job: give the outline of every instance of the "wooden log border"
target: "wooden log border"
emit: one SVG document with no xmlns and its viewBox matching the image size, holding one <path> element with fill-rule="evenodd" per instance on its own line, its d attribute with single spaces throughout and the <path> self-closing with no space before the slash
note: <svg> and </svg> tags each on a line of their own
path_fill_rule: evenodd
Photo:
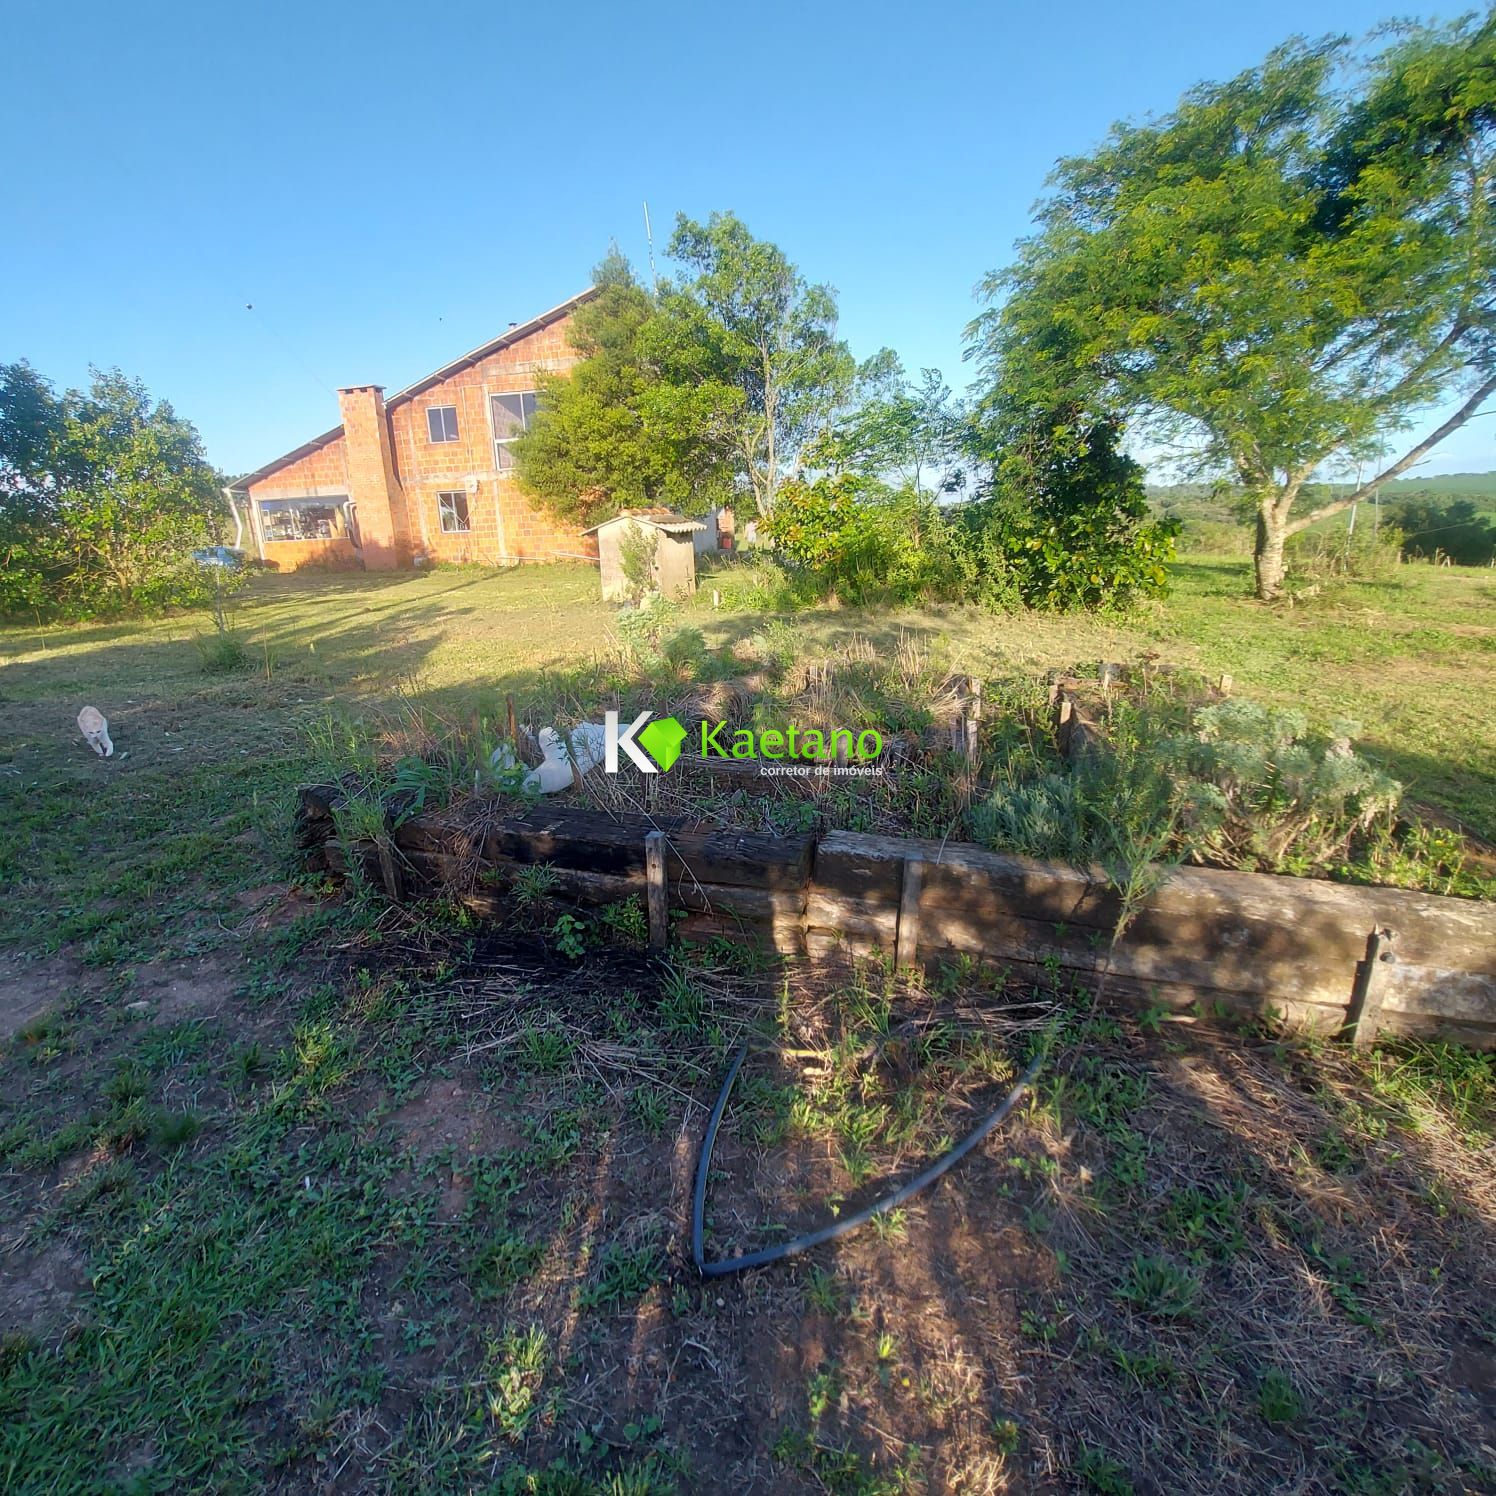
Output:
<svg viewBox="0 0 1496 1496">
<path fill-rule="evenodd" d="M 969 956 L 1050 982 L 1058 973 L 1092 991 L 1104 978 L 1109 998 L 1180 1010 L 1279 1016 L 1293 1026 L 1342 1033 L 1364 1046 L 1383 1031 L 1443 1038 L 1496 1049 L 1496 904 L 1390 889 L 1200 868 L 1164 869 L 1119 939 L 1112 940 L 1121 906 L 1103 873 L 960 844 L 842 832 L 780 837 L 702 830 L 674 821 L 542 805 L 509 816 L 470 807 L 459 813 L 414 817 L 394 827 L 381 846 L 342 847 L 335 828 L 338 785 L 303 789 L 296 830 L 312 866 L 341 874 L 353 865 L 397 898 L 444 889 L 486 917 L 503 913 L 517 869 L 542 862 L 552 868 L 556 894 L 585 905 L 639 898 L 656 941 L 667 918 L 683 940 L 752 939 L 786 956 L 879 951 L 905 965 Z"/>
</svg>

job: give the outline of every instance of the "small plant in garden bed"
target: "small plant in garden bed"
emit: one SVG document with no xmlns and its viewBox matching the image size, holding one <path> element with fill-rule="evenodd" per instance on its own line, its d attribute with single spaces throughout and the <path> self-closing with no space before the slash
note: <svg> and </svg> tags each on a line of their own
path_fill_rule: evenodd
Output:
<svg viewBox="0 0 1496 1496">
<path fill-rule="evenodd" d="M 1312 729 L 1305 715 L 1234 698 L 1198 706 L 1176 683 L 1172 692 L 1109 702 L 1105 742 L 1064 768 L 1043 766 L 996 785 L 971 813 L 976 839 L 1000 849 L 1083 865 L 1100 863 L 1123 892 L 1147 865 L 1176 862 L 1415 887 L 1437 892 L 1486 896 L 1496 891 L 1496 882 L 1464 869 L 1463 850 L 1457 835 L 1415 825 L 1404 833 L 1395 824 L 1403 788 L 1352 750 L 1355 723 L 1335 723 L 1327 733 Z"/>
</svg>

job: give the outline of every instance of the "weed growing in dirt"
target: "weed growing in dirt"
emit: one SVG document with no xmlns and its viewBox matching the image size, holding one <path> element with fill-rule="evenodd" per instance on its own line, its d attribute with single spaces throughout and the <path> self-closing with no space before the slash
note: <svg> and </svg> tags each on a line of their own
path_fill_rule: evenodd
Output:
<svg viewBox="0 0 1496 1496">
<path fill-rule="evenodd" d="M 618 1242 L 609 1243 L 599 1255 L 591 1281 L 584 1285 L 578 1295 L 578 1308 L 616 1310 L 637 1300 L 650 1290 L 662 1275 L 664 1264 L 663 1252 L 656 1241 L 647 1240 L 631 1246 Z"/>
<path fill-rule="evenodd" d="M 1292 1424 L 1303 1415 L 1303 1401 L 1291 1377 L 1278 1367 L 1269 1367 L 1263 1373 L 1259 1381 L 1256 1400 L 1258 1410 L 1263 1419 L 1270 1424 Z"/>
<path fill-rule="evenodd" d="M 1156 1256 L 1139 1255 L 1134 1257 L 1116 1291 L 1117 1298 L 1147 1316 L 1160 1319 L 1183 1319 L 1193 1317 L 1197 1309 L 1200 1287 L 1198 1280 L 1188 1271 Z"/>
<path fill-rule="evenodd" d="M 540 1325 L 532 1325 L 522 1332 L 509 1328 L 497 1343 L 491 1343 L 485 1358 L 485 1368 L 491 1375 L 488 1398 L 490 1415 L 501 1434 L 512 1443 L 520 1442 L 528 1430 L 537 1410 L 539 1392 L 548 1363 L 550 1341 Z"/>
<path fill-rule="evenodd" d="M 1088 1489 L 1097 1492 L 1101 1496 L 1131 1496 L 1134 1488 L 1126 1467 L 1107 1453 L 1103 1448 L 1081 1442 L 1071 1467 L 1074 1476 Z"/>
</svg>

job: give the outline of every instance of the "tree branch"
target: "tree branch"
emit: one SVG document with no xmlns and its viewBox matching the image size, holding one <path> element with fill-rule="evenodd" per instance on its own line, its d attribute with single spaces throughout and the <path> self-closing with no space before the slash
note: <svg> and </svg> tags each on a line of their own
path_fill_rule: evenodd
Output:
<svg viewBox="0 0 1496 1496">
<path fill-rule="evenodd" d="M 1483 383 L 1455 413 L 1427 437 L 1412 448 L 1404 455 L 1351 494 L 1326 505 L 1288 525 L 1286 532 L 1289 536 L 1299 533 L 1321 519 L 1340 513 L 1366 498 L 1383 483 L 1397 477 L 1447 436 L 1464 425 L 1496 390 L 1496 374 Z"/>
</svg>

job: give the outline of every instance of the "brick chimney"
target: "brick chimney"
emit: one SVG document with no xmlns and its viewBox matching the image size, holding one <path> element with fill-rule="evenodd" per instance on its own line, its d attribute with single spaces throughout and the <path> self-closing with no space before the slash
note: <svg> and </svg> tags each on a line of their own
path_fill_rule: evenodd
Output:
<svg viewBox="0 0 1496 1496">
<path fill-rule="evenodd" d="M 404 495 L 396 472 L 389 424 L 384 404 L 382 387 L 370 385 L 340 389 L 338 395 L 343 421 L 348 487 L 355 512 L 365 567 L 370 570 L 390 570 L 410 563 L 410 547 Z"/>
</svg>

